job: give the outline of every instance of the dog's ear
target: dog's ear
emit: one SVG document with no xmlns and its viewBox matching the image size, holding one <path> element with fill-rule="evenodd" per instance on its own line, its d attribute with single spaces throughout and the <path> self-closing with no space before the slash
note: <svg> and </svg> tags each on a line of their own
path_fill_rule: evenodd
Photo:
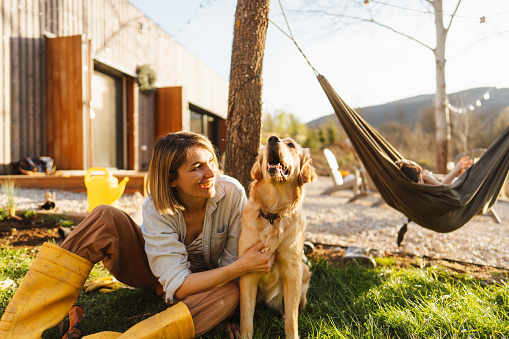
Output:
<svg viewBox="0 0 509 339">
<path fill-rule="evenodd" d="M 307 149 L 303 149 L 303 153 L 301 159 L 301 166 L 299 175 L 298 180 L 298 185 L 302 185 L 306 183 L 312 182 L 316 180 L 317 176 L 316 172 L 314 168 L 311 164 L 312 161 L 310 155 L 309 149 L 305 148 Z"/>
<path fill-rule="evenodd" d="M 263 159 L 263 152 L 264 146 L 260 146 L 260 148 L 259 153 L 253 166 L 251 170 L 251 178 L 254 180 L 259 181 L 263 179 L 262 167 Z"/>
</svg>

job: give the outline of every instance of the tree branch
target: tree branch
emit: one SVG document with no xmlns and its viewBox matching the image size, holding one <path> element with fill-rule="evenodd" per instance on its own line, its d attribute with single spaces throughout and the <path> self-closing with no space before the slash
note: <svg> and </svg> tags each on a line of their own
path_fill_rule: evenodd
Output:
<svg viewBox="0 0 509 339">
<path fill-rule="evenodd" d="M 489 36 L 483 37 L 478 39 L 469 45 L 469 46 L 450 57 L 446 59 L 450 60 L 465 52 L 471 48 L 475 45 L 484 40 L 487 40 L 492 38 L 495 36 L 507 34 L 509 33 L 509 30 L 505 30 L 507 31 L 503 31 L 496 33 L 494 33 Z"/>
<path fill-rule="evenodd" d="M 447 33 L 448 32 L 451 26 L 453 20 L 455 16 L 462 1 L 463 0 L 459 0 L 453 13 L 451 16 L 451 19 L 450 19 L 448 27 L 446 29 Z"/>
<path fill-rule="evenodd" d="M 319 14 L 327 16 L 344 18 L 356 20 L 362 22 L 369 22 L 390 30 L 395 33 L 405 37 L 421 45 L 426 48 L 427 48 L 433 52 L 434 49 L 423 42 L 404 33 L 390 26 L 384 24 L 373 19 L 368 19 L 356 16 L 341 14 L 330 13 L 330 12 L 319 10 L 306 10 L 305 13 Z M 295 11 L 298 12 L 300 11 Z"/>
<path fill-rule="evenodd" d="M 371 22 L 382 27 L 390 30 L 397 34 L 401 35 L 427 48 L 433 52 L 434 50 L 435 49 L 422 42 L 410 36 L 391 27 L 387 25 L 381 23 L 372 19 L 370 20 L 364 20 L 370 22 Z"/>
</svg>

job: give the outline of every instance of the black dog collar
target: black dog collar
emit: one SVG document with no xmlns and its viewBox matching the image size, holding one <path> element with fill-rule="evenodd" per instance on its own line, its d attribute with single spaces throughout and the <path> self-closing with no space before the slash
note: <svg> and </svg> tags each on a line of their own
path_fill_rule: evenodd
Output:
<svg viewBox="0 0 509 339">
<path fill-rule="evenodd" d="M 261 216 L 266 219 L 269 220 L 270 224 L 273 225 L 275 220 L 281 217 L 280 216 L 280 215 L 276 213 L 274 214 L 268 213 L 264 213 L 262 209 L 260 207 L 259 211 Z"/>
</svg>

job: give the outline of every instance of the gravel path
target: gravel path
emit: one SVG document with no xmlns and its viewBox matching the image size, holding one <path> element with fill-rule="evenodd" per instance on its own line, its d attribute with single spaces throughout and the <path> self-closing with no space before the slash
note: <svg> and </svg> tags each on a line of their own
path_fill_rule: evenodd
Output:
<svg viewBox="0 0 509 339">
<path fill-rule="evenodd" d="M 88 202 L 86 193 L 44 189 L 29 189 L 17 188 L 16 197 L 16 209 L 20 211 L 33 210 L 38 211 L 45 201 L 44 194 L 49 191 L 55 193 L 56 207 L 55 213 L 73 213 L 84 214 L 88 213 Z M 137 222 L 141 222 L 139 214 L 144 198 L 142 194 L 138 192 L 134 194 L 123 194 L 118 203 L 118 207 L 133 217 Z M 0 207 L 6 206 L 7 198 L 0 190 Z"/>
<path fill-rule="evenodd" d="M 449 259 L 505 268 L 509 269 L 509 203 L 504 201 L 497 202 L 495 207 L 502 220 L 501 224 L 496 223 L 490 216 L 477 216 L 466 225 L 451 233 L 442 234 L 430 231 L 413 223 L 409 224 L 402 246 L 398 248 L 396 243 L 397 233 L 406 220 L 404 215 L 385 205 L 378 207 L 370 206 L 379 199 L 379 194 L 373 194 L 352 203 L 346 203 L 353 195 L 353 191 L 341 191 L 328 195 L 320 195 L 321 192 L 333 184 L 329 177 L 319 177 L 317 181 L 306 186 L 306 197 L 304 203 L 304 208 L 308 223 L 306 237 L 308 241 L 341 247 L 356 246 L 379 251 L 405 252 L 422 256 Z M 55 190 L 58 212 L 63 213 L 87 213 L 88 206 L 86 193 L 67 192 Z M 16 204 L 17 210 L 36 210 L 45 202 L 44 193 L 48 190 L 36 189 L 18 189 Z M 138 194 L 124 194 L 119 201 L 119 207 L 141 224 L 141 215 L 140 210 L 144 197 Z M 6 197 L 0 191 L 0 206 L 6 206 Z"/>
<path fill-rule="evenodd" d="M 497 223 L 488 215 L 476 216 L 471 221 L 461 228 L 451 233 L 437 233 L 426 229 L 414 223 L 410 223 L 401 247 L 397 247 L 397 234 L 400 228 L 407 220 L 404 215 L 385 204 L 380 207 L 370 207 L 380 198 L 379 194 L 373 194 L 352 203 L 346 203 L 353 195 L 352 191 L 339 191 L 329 195 L 320 195 L 321 192 L 332 185 L 332 180 L 327 177 L 319 177 L 317 181 L 306 186 L 306 198 L 304 204 L 304 208 L 308 223 L 306 237 L 309 241 L 344 247 L 355 246 L 376 250 L 396 252 L 396 251 L 436 258 L 449 259 L 509 269 L 509 202 L 499 201 L 494 206 L 502 220 L 501 224 Z"/>
</svg>

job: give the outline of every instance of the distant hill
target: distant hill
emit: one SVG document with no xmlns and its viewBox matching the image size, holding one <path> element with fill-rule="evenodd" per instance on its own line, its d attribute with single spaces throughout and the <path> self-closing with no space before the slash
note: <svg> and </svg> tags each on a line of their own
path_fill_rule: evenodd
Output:
<svg viewBox="0 0 509 339">
<path fill-rule="evenodd" d="M 393 121 L 413 127 L 417 121 L 420 112 L 425 109 L 432 107 L 434 94 L 428 95 L 421 95 L 384 104 L 360 108 L 355 109 L 366 121 L 374 127 Z M 482 106 L 476 107 L 474 111 L 468 111 L 468 114 L 482 115 L 484 120 L 490 120 L 496 118 L 502 111 L 505 107 L 509 106 L 509 88 L 503 88 L 499 89 L 484 87 L 478 88 L 470 89 L 455 93 L 449 94 L 449 102 L 456 107 L 466 107 L 470 104 L 474 104 L 478 99 L 482 102 Z M 331 119 L 340 124 L 334 113 L 314 120 L 307 123 L 307 127 L 317 127 L 328 124 Z M 490 100 L 485 100 L 483 96 L 489 90 Z"/>
</svg>

